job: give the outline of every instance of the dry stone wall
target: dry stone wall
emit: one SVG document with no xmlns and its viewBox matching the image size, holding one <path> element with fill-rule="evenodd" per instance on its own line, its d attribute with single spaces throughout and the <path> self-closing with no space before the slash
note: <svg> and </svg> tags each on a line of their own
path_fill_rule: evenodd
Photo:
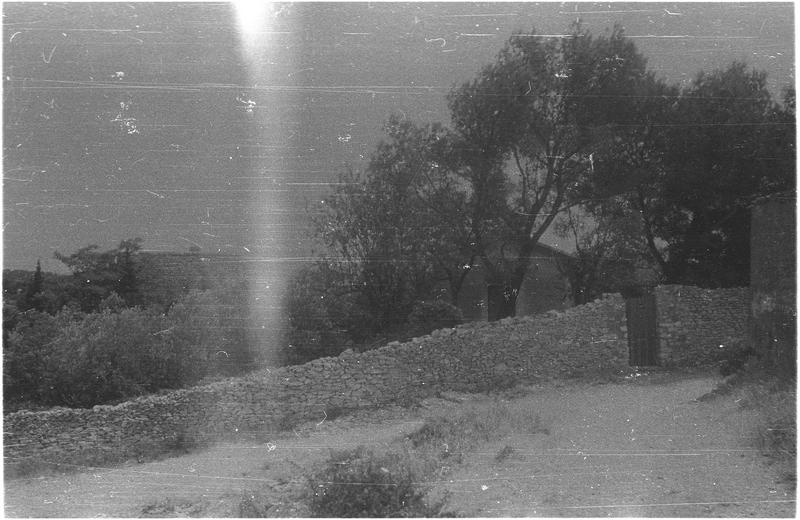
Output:
<svg viewBox="0 0 800 520">
<path fill-rule="evenodd" d="M 748 288 L 717 289 L 712 290 L 688 286 L 669 285 L 657 287 L 656 293 L 660 364 L 664 366 L 688 366 L 702 364 L 722 358 L 726 351 L 736 348 L 747 337 L 750 300 L 750 292 Z"/>
<path fill-rule="evenodd" d="M 27 459 L 72 463 L 123 458 L 169 450 L 189 439 L 200 442 L 227 439 L 257 439 L 302 420 L 324 419 L 328 413 L 343 409 L 375 406 L 420 398 L 447 390 L 477 391 L 518 382 L 568 376 L 603 368 L 623 368 L 627 362 L 627 347 L 624 329 L 624 304 L 620 296 L 612 295 L 587 305 L 559 312 L 489 323 L 474 323 L 439 331 L 403 344 L 395 343 L 363 353 L 346 352 L 337 357 L 318 359 L 303 365 L 266 370 L 204 386 L 136 399 L 116 406 L 97 406 L 92 409 L 58 409 L 42 412 L 18 412 L 4 416 L 5 463 L 14 465 Z"/>
<path fill-rule="evenodd" d="M 4 462 L 12 466 L 31 459 L 64 463 L 87 464 L 94 460 L 116 460 L 173 450 L 186 442 L 211 442 L 221 440 L 265 440 L 273 432 L 305 420 L 323 420 L 329 415 L 345 409 L 380 406 L 391 402 L 406 402 L 448 390 L 475 391 L 505 387 L 515 383 L 574 376 L 597 370 L 627 368 L 628 360 L 625 303 L 620 295 L 607 295 L 595 302 L 565 310 L 489 323 L 473 323 L 436 331 L 431 335 L 361 353 L 346 352 L 337 357 L 317 359 L 303 365 L 264 370 L 207 385 L 137 399 L 114 406 L 97 406 L 92 409 L 56 409 L 43 412 L 18 412 L 4 416 Z M 739 333 L 738 322 L 747 320 L 746 290 L 707 292 L 691 288 L 665 287 L 657 290 L 663 359 L 674 365 Z M 740 319 L 739 298 L 743 299 L 745 319 Z"/>
</svg>

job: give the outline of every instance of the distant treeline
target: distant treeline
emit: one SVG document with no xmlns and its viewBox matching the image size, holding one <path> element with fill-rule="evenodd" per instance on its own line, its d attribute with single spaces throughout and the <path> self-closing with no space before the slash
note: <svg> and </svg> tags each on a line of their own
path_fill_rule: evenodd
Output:
<svg viewBox="0 0 800 520">
<path fill-rule="evenodd" d="M 69 255 L 55 254 L 73 272 L 69 276 L 42 272 L 38 262 L 35 271 L 7 270 L 3 271 L 3 346 L 4 410 L 57 405 L 83 407 L 122 400 L 146 393 L 194 384 L 204 378 L 239 374 L 252 368 L 256 356 L 246 329 L 247 303 L 247 284 L 201 290 L 188 288 L 170 293 L 159 291 L 155 298 L 145 291 L 148 273 L 140 260 L 141 239 L 123 240 L 116 249 L 101 252 L 94 244 Z"/>
</svg>

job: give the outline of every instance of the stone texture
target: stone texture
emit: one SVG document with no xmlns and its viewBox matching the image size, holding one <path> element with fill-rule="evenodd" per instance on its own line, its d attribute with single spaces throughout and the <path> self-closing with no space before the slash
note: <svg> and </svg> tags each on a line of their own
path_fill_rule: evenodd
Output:
<svg viewBox="0 0 800 520">
<path fill-rule="evenodd" d="M 726 349 L 745 339 L 747 334 L 750 293 L 748 288 L 717 289 L 713 290 L 687 286 L 668 285 L 656 288 L 656 297 L 659 343 L 659 361 L 662 366 L 688 366 L 706 363 L 719 358 Z"/>
<path fill-rule="evenodd" d="M 336 358 L 323 358 L 298 366 L 266 369 L 240 377 L 160 395 L 147 396 L 114 406 L 98 406 L 91 409 L 54 409 L 38 413 L 22 411 L 4 416 L 5 462 L 10 465 L 28 458 L 62 462 L 81 463 L 88 445 L 97 453 L 112 453 L 126 457 L 169 450 L 179 438 L 190 438 L 202 443 L 223 440 L 253 440 L 302 420 L 324 419 L 327 410 L 379 406 L 394 402 L 405 402 L 446 391 L 480 391 L 514 382 L 532 382 L 542 378 L 558 378 L 594 370 L 626 368 L 628 357 L 624 301 L 620 295 L 606 295 L 595 302 L 558 312 L 488 323 L 470 323 L 400 344 L 394 343 L 360 354 L 346 352 Z M 657 289 L 663 362 L 671 365 L 697 359 L 699 354 L 743 333 L 748 310 L 746 289 L 715 291 L 670 286 Z"/>
</svg>

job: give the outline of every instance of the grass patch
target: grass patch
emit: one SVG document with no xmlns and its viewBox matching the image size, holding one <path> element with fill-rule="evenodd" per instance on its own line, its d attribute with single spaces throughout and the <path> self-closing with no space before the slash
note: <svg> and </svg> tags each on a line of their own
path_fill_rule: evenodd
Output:
<svg viewBox="0 0 800 520">
<path fill-rule="evenodd" d="M 438 416 L 429 417 L 417 431 L 383 451 L 375 451 L 362 446 L 352 450 L 333 452 L 325 464 L 305 476 L 305 490 L 294 498 L 303 502 L 309 516 L 318 517 L 432 517 L 454 516 L 445 509 L 449 494 L 431 496 L 429 479 L 441 478 L 444 470 L 460 463 L 468 452 L 483 443 L 499 439 L 517 433 L 550 433 L 544 421 L 523 402 L 508 402 L 496 396 Z M 267 516 L 270 506 L 264 497 L 253 491 L 244 495 L 239 505 L 240 517 Z M 515 449 L 508 446 L 497 454 L 497 460 L 501 461 L 513 454 Z"/>
<path fill-rule="evenodd" d="M 757 409 L 762 419 L 756 432 L 758 444 L 762 451 L 771 458 L 785 460 L 789 458 L 796 459 L 796 394 L 794 390 L 772 388 L 760 385 L 749 385 L 742 390 L 744 397 L 742 405 Z"/>
<path fill-rule="evenodd" d="M 788 483 L 794 484 L 796 480 L 796 430 L 797 426 L 796 409 L 796 380 L 794 372 L 778 365 L 769 355 L 759 356 L 748 354 L 746 358 L 738 357 L 726 368 L 736 370 L 715 389 L 700 400 L 721 395 L 735 395 L 742 408 L 756 410 L 759 418 L 754 427 L 755 442 L 765 456 L 783 468 L 781 480 Z M 742 348 L 740 353 L 749 351 Z"/>
<path fill-rule="evenodd" d="M 264 496 L 257 492 L 253 491 L 245 491 L 238 505 L 238 518 L 266 518 L 270 509 L 273 505 L 264 498 Z"/>
<path fill-rule="evenodd" d="M 198 504 L 193 504 L 189 502 L 183 503 L 176 503 L 172 500 L 166 499 L 143 507 L 140 514 L 144 517 L 197 517 L 202 516 L 202 506 Z"/>
<path fill-rule="evenodd" d="M 514 448 L 510 446 L 506 445 L 505 447 L 498 452 L 495 456 L 495 462 L 502 462 L 509 458 L 514 452 Z"/>
<path fill-rule="evenodd" d="M 539 433 L 550 434 L 541 417 L 522 403 L 508 403 L 498 399 L 493 399 L 486 402 L 474 404 L 459 411 L 427 419 L 420 429 L 409 435 L 408 439 L 414 448 L 445 448 L 445 453 L 462 452 L 480 443 L 504 437 L 516 433 L 534 434 Z"/>
</svg>

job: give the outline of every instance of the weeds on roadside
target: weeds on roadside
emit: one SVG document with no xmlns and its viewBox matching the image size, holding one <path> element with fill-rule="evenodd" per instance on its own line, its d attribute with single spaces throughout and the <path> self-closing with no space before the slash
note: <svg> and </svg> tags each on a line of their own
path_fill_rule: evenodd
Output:
<svg viewBox="0 0 800 520">
<path fill-rule="evenodd" d="M 464 410 L 427 419 L 421 428 L 408 437 L 415 449 L 424 446 L 437 447 L 445 445 L 452 451 L 461 451 L 481 442 L 509 435 L 515 432 L 526 433 L 550 433 L 539 414 L 519 403 L 510 404 L 497 399 L 488 402 L 472 405 Z"/>
<path fill-rule="evenodd" d="M 475 404 L 465 410 L 429 418 L 418 430 L 407 437 L 405 447 L 393 452 L 379 454 L 361 447 L 353 450 L 334 453 L 324 468 L 308 477 L 307 499 L 312 516 L 335 517 L 422 517 L 445 516 L 444 507 L 447 497 L 436 503 L 426 503 L 425 496 L 429 489 L 426 481 L 447 460 L 449 464 L 458 464 L 468 450 L 477 445 L 515 432 L 528 433 L 549 433 L 539 415 L 521 405 L 514 405 L 493 399 L 488 402 Z M 508 446 L 498 454 L 499 460 L 510 456 L 514 449 Z"/>
<path fill-rule="evenodd" d="M 437 516 L 439 508 L 429 506 L 423 500 L 428 487 L 422 482 L 424 471 L 410 453 L 390 453 L 379 455 L 362 447 L 352 450 L 334 453 L 324 468 L 308 479 L 308 495 L 311 514 L 316 517 L 424 517 Z"/>
<path fill-rule="evenodd" d="M 496 454 L 494 458 L 495 462 L 501 462 L 505 461 L 508 457 L 512 455 L 515 449 L 511 446 L 506 445 L 505 447 Z"/>
<path fill-rule="evenodd" d="M 272 504 L 266 501 L 263 495 L 257 492 L 251 491 L 245 491 L 240 500 L 238 506 L 238 517 L 243 518 L 262 518 L 266 517 L 269 510 L 272 506 Z"/>
<path fill-rule="evenodd" d="M 751 385 L 743 390 L 744 396 L 744 406 L 756 408 L 764 419 L 757 432 L 758 445 L 764 453 L 776 459 L 796 458 L 796 391 L 787 389 L 777 389 L 755 385 Z"/>
<path fill-rule="evenodd" d="M 708 396 L 724 395 L 735 393 L 739 398 L 740 407 L 757 410 L 760 418 L 754 433 L 756 443 L 764 455 L 787 468 L 782 478 L 789 483 L 796 480 L 795 469 L 797 436 L 796 407 L 796 378 L 792 369 L 780 366 L 773 357 L 767 354 L 761 356 L 753 355 L 751 351 L 744 347 L 739 349 L 738 354 L 724 369 L 729 370 L 736 370 Z"/>
<path fill-rule="evenodd" d="M 146 505 L 141 510 L 142 517 L 163 517 L 167 516 L 186 517 L 191 517 L 200 516 L 203 507 L 199 504 L 194 504 L 189 502 L 185 503 L 176 503 L 169 499 Z"/>
</svg>

